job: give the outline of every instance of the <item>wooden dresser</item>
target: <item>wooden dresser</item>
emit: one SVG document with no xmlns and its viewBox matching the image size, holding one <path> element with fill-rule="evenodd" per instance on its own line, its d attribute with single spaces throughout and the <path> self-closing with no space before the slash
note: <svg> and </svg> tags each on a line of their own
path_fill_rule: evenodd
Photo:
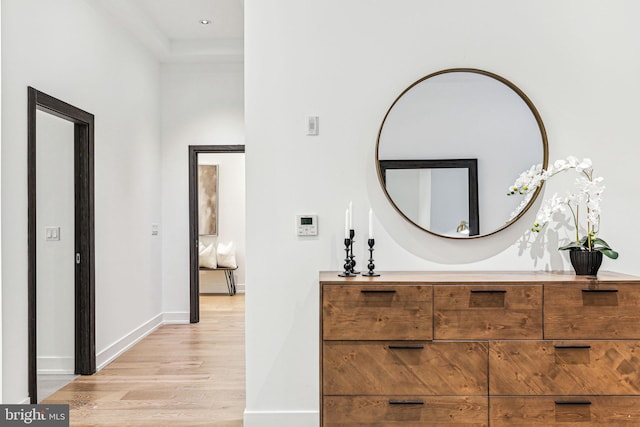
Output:
<svg viewBox="0 0 640 427">
<path fill-rule="evenodd" d="M 498 426 L 502 427 L 569 426 L 640 426 L 640 277 L 604 272 L 599 273 L 598 278 L 578 277 L 573 273 L 521 272 L 383 272 L 380 277 L 340 278 L 337 272 L 321 272 L 320 277 L 320 393 L 321 425 L 334 427 L 431 426 Z"/>
</svg>

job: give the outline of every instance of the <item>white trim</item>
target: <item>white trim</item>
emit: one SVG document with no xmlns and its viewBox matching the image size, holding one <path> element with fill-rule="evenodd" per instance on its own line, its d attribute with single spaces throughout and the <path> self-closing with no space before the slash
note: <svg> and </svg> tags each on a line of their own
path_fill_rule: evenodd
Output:
<svg viewBox="0 0 640 427">
<path fill-rule="evenodd" d="M 204 291 L 202 285 L 200 288 L 200 295 L 228 295 L 228 289 L 226 285 L 222 282 L 218 284 L 213 287 L 217 288 L 212 291 L 211 290 L 212 287 L 205 288 Z M 240 283 L 236 285 L 236 292 L 239 294 L 245 294 L 245 283 Z"/>
<path fill-rule="evenodd" d="M 245 408 L 244 415 L 244 427 L 315 427 L 319 426 L 319 411 L 250 411 Z"/>
<path fill-rule="evenodd" d="M 162 325 L 175 324 L 190 324 L 190 312 L 165 312 L 163 314 L 163 318 Z"/>
<path fill-rule="evenodd" d="M 96 355 L 97 370 L 99 371 L 137 343 L 156 329 L 163 324 L 163 314 L 161 313 L 154 317 L 131 332 L 119 340 L 113 343 Z"/>
<path fill-rule="evenodd" d="M 37 359 L 37 371 L 38 375 L 47 375 L 51 374 L 62 375 L 73 375 L 75 370 L 75 361 L 74 357 L 62 356 L 39 356 Z"/>
</svg>

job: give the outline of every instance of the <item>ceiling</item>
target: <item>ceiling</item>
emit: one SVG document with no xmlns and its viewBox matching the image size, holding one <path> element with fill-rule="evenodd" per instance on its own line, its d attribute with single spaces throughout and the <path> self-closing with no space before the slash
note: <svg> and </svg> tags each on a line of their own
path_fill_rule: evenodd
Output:
<svg viewBox="0 0 640 427">
<path fill-rule="evenodd" d="M 106 11 L 136 39 L 152 52 L 162 62 L 243 62 L 244 0 L 93 0 Z M 212 20 L 212 24 L 204 25 L 198 21 L 203 19 Z"/>
</svg>

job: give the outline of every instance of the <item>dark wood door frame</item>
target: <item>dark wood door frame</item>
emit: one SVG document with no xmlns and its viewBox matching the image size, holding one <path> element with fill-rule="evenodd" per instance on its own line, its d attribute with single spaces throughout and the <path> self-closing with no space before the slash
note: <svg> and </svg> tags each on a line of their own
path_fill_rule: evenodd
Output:
<svg viewBox="0 0 640 427">
<path fill-rule="evenodd" d="M 95 331 L 95 259 L 94 204 L 94 119 L 93 115 L 28 86 L 28 355 L 29 392 L 32 405 L 37 403 L 37 327 L 36 293 L 37 289 L 36 260 L 36 194 L 36 110 L 43 111 L 74 123 L 75 239 L 76 267 L 75 275 L 75 374 L 90 375 L 96 372 Z"/>
<path fill-rule="evenodd" d="M 190 258 L 190 323 L 199 323 L 199 277 L 198 254 L 198 202 L 197 177 L 198 153 L 245 153 L 245 145 L 189 145 L 189 236 Z"/>
</svg>

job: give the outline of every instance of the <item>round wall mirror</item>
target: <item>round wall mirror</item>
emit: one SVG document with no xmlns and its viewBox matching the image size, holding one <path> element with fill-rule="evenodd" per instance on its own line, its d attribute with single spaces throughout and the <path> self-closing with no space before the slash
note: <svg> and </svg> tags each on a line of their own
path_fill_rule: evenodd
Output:
<svg viewBox="0 0 640 427">
<path fill-rule="evenodd" d="M 431 74 L 415 82 L 400 94 L 388 110 L 379 131 L 376 152 L 376 160 L 380 182 L 387 197 L 398 212 L 416 226 L 432 234 L 452 238 L 471 238 L 489 235 L 504 229 L 522 216 L 535 200 L 537 192 L 512 219 L 512 213 L 518 209 L 523 198 L 507 197 L 507 191 L 521 172 L 536 164 L 541 164 L 546 168 L 548 160 L 547 138 L 543 123 L 535 107 L 526 95 L 512 83 L 493 73 L 475 69 L 448 69 Z"/>
</svg>

